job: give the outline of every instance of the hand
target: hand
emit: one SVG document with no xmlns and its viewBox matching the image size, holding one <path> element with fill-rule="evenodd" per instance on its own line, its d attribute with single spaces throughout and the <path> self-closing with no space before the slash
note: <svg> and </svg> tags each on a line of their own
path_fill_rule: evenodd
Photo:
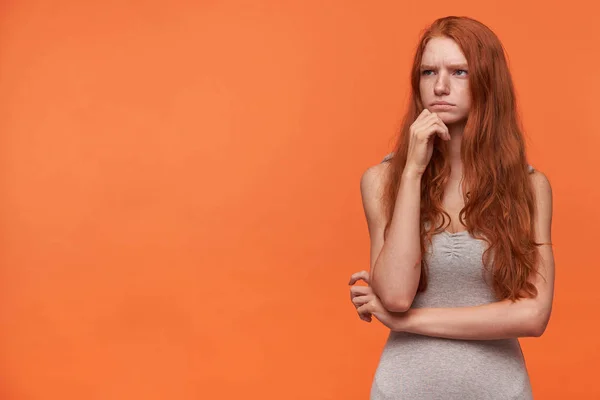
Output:
<svg viewBox="0 0 600 400">
<path fill-rule="evenodd" d="M 447 127 L 436 113 L 432 113 L 428 110 L 424 109 L 411 126 L 409 130 L 409 145 L 406 164 L 405 168 L 421 175 L 423 174 L 432 157 L 434 140 L 436 135 L 443 140 L 450 140 L 450 135 Z"/>
<path fill-rule="evenodd" d="M 363 296 L 374 295 L 372 288 L 370 286 L 358 285 L 353 285 L 357 282 L 361 280 L 369 285 L 369 272 L 363 270 L 359 272 L 352 274 L 350 278 L 349 285 L 351 285 L 350 290 L 350 298 L 356 309 L 362 304 L 358 298 Z M 359 312 L 358 314 L 361 320 L 368 322 L 372 322 L 371 313 L 365 312 Z"/>
<path fill-rule="evenodd" d="M 379 298 L 373 293 L 370 294 L 356 297 L 354 298 L 353 303 L 358 306 L 356 311 L 360 314 L 366 314 L 375 316 L 382 324 L 391 330 L 400 332 L 404 322 L 405 322 L 407 313 L 390 312 L 383 306 Z"/>
<path fill-rule="evenodd" d="M 384 307 L 379 299 L 374 293 L 370 286 L 358 285 L 353 285 L 357 282 L 361 280 L 369 284 L 369 273 L 366 271 L 360 271 L 352 275 L 349 282 L 351 286 L 350 290 L 351 300 L 357 310 L 357 312 L 361 319 L 367 322 L 372 322 L 372 314 L 384 325 L 390 329 L 396 331 L 402 331 L 406 325 L 408 320 L 408 316 L 411 310 L 404 313 L 390 312 Z"/>
</svg>

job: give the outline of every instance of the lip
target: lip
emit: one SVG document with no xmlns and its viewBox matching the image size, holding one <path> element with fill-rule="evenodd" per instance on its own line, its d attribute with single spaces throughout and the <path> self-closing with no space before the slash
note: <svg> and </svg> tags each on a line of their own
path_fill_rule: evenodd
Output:
<svg viewBox="0 0 600 400">
<path fill-rule="evenodd" d="M 444 101 L 439 101 L 431 103 L 431 106 L 453 106 L 455 105 Z"/>
</svg>

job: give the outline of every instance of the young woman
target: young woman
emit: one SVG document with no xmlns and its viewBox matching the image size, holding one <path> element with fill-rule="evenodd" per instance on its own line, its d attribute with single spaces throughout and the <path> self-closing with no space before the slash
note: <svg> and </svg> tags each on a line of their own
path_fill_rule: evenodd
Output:
<svg viewBox="0 0 600 400">
<path fill-rule="evenodd" d="M 412 96 L 396 148 L 383 162 L 366 170 L 361 179 L 361 192 L 371 243 L 370 272 L 356 272 L 350 279 L 351 299 L 361 319 L 370 322 L 373 315 L 390 330 L 371 388 L 371 399 L 445 399 L 532 399 L 531 386 L 518 338 L 542 335 L 550 317 L 553 297 L 554 265 L 551 243 L 552 194 L 548 178 L 528 165 L 522 131 L 518 118 L 512 80 L 500 40 L 488 27 L 470 18 L 446 17 L 435 21 L 424 33 L 416 52 L 411 76 Z M 363 279 L 369 286 L 353 285 Z"/>
</svg>

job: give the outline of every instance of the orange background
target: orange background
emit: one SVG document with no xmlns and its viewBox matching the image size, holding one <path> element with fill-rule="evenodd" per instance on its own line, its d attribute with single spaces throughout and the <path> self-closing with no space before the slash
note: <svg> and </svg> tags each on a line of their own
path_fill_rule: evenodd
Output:
<svg viewBox="0 0 600 400">
<path fill-rule="evenodd" d="M 323 1 L 48 1 L 14 0 L 0 4 L 1 247 L 0 252 L 0 398 L 9 400 L 68 399 L 366 399 L 387 332 L 381 325 L 360 322 L 349 300 L 347 281 L 351 273 L 368 267 L 368 236 L 359 194 L 359 176 L 391 149 L 407 97 L 409 68 L 420 31 L 437 17 L 454 14 L 475 17 L 495 30 L 508 51 L 528 138 L 531 163 L 551 178 L 555 202 L 553 232 L 557 270 L 555 302 L 552 320 L 543 338 L 521 340 L 537 399 L 600 398 L 595 368 L 600 360 L 598 345 L 598 237 L 600 192 L 595 161 L 600 143 L 598 116 L 600 33 L 595 2 L 450 1 L 407 2 Z"/>
</svg>

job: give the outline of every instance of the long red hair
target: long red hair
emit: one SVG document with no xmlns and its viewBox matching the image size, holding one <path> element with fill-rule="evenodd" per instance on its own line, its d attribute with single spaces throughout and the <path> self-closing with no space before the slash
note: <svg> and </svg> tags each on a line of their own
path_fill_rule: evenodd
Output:
<svg viewBox="0 0 600 400">
<path fill-rule="evenodd" d="M 432 37 L 448 37 L 458 44 L 467 60 L 469 68 L 469 82 L 472 104 L 464 131 L 461 150 L 463 166 L 463 195 L 466 205 L 460 213 L 460 220 L 473 236 L 485 240 L 489 245 L 483 255 L 483 263 L 491 272 L 493 289 L 498 299 L 516 300 L 523 297 L 536 297 L 537 291 L 529 279 L 537 270 L 538 246 L 533 237 L 534 194 L 529 174 L 522 128 L 518 117 L 513 83 L 501 42 L 495 34 L 482 23 L 467 17 L 445 17 L 437 20 L 424 32 L 417 48 L 411 73 L 412 94 L 391 161 L 389 178 L 384 195 L 384 202 L 387 213 L 386 235 L 394 210 L 394 205 L 408 151 L 409 128 L 423 109 L 419 88 L 421 59 L 426 45 Z M 450 166 L 446 157 L 447 145 L 437 137 L 433 154 L 422 179 L 421 194 L 421 249 L 423 255 L 433 235 L 442 232 L 450 223 L 450 217 L 442 208 L 442 200 L 445 186 L 450 176 Z M 427 288 L 427 265 L 423 258 L 418 292 Z"/>
</svg>

